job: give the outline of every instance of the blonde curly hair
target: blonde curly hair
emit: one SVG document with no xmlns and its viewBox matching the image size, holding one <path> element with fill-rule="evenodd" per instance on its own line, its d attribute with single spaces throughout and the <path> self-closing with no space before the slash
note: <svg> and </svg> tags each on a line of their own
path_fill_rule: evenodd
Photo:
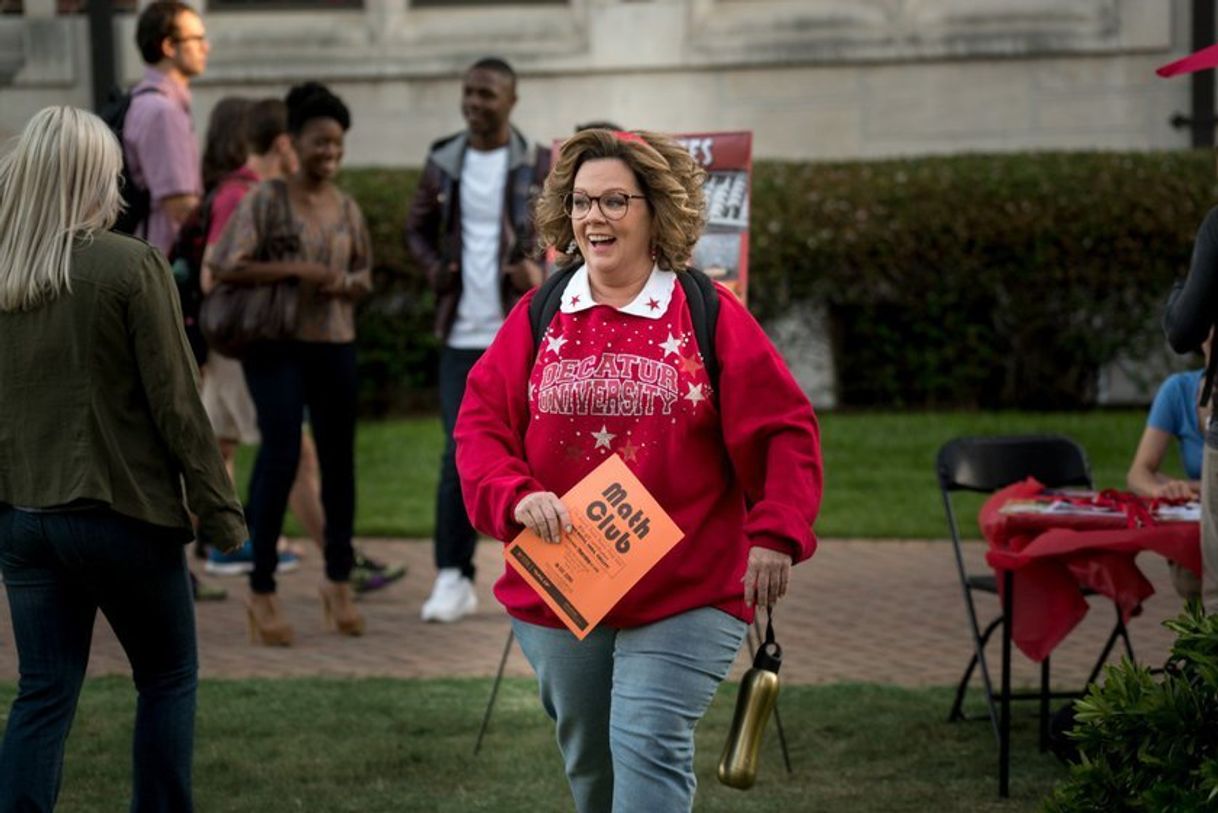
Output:
<svg viewBox="0 0 1218 813">
<path fill-rule="evenodd" d="M 706 221 L 703 185 L 707 174 L 680 143 L 665 135 L 646 131 L 619 133 L 604 129 L 591 129 L 580 132 L 564 142 L 535 207 L 537 230 L 542 248 L 554 247 L 560 255 L 560 263 L 581 259 L 571 220 L 564 207 L 564 197 L 572 191 L 576 174 L 586 160 L 617 159 L 623 161 L 634 173 L 652 215 L 652 232 L 656 261 L 660 268 L 674 271 L 686 268 Z"/>
</svg>

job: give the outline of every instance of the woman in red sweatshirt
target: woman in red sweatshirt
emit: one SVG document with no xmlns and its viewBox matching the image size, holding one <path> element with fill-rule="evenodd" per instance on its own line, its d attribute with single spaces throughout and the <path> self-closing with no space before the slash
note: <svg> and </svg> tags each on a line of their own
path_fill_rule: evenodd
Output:
<svg viewBox="0 0 1218 813">
<path fill-rule="evenodd" d="M 714 341 L 719 370 L 716 382 L 709 378 L 678 274 L 684 273 L 704 222 L 703 171 L 679 143 L 658 134 L 588 130 L 566 141 L 537 205 L 541 239 L 581 265 L 566 285 L 559 310 L 535 350 L 528 295 L 513 309 L 491 347 L 471 372 L 455 432 L 458 466 L 473 525 L 494 538 L 508 542 L 526 527 L 559 545 L 570 518 L 559 497 L 611 454 L 617 453 L 683 531 L 684 538 L 632 588 L 587 638 L 578 641 L 515 571 L 507 568 L 494 589 L 539 680 L 543 705 L 554 720 L 570 786 L 578 811 L 690 810 L 694 793 L 693 732 L 735 657 L 756 606 L 770 606 L 786 592 L 791 565 L 810 556 L 816 546 L 812 527 L 822 492 L 822 467 L 814 411 L 760 327 L 729 291 L 716 285 L 720 305 Z"/>
</svg>

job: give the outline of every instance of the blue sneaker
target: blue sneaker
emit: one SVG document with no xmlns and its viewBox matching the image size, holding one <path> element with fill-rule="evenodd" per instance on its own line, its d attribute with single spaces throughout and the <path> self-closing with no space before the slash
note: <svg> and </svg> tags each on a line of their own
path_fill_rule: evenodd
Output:
<svg viewBox="0 0 1218 813">
<path fill-rule="evenodd" d="M 213 547 L 209 552 L 208 559 L 204 566 L 206 572 L 213 575 L 239 575 L 251 573 L 254 568 L 254 552 L 251 540 L 246 540 L 241 547 L 230 553 L 223 553 Z M 299 566 L 299 558 L 291 552 L 280 552 L 276 572 L 281 574 L 296 570 Z"/>
</svg>

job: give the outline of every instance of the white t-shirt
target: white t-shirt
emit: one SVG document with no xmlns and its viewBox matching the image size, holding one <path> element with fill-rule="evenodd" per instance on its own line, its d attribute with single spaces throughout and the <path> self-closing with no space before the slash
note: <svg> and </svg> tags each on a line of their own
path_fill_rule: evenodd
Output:
<svg viewBox="0 0 1218 813">
<path fill-rule="evenodd" d="M 449 347 L 468 349 L 484 349 L 490 345 L 504 320 L 500 291 L 499 253 L 508 164 L 508 146 L 489 151 L 466 148 L 460 181 L 460 208 L 462 239 L 462 256 L 461 260 L 462 292 L 457 308 L 456 318 L 448 338 Z"/>
</svg>

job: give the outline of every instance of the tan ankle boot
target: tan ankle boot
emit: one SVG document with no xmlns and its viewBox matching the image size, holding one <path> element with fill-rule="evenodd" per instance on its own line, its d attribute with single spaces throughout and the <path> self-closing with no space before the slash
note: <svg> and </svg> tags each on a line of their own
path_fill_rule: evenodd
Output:
<svg viewBox="0 0 1218 813">
<path fill-rule="evenodd" d="M 247 599 L 247 618 L 251 643 L 261 643 L 267 646 L 291 646 L 294 636 L 293 628 L 283 619 L 281 608 L 276 596 L 272 593 L 263 594 L 253 593 Z"/>
<path fill-rule="evenodd" d="M 324 620 L 326 628 L 345 635 L 358 636 L 363 634 L 365 627 L 364 618 L 355 606 L 353 600 L 353 593 L 348 582 L 334 582 L 326 581 L 321 584 L 319 591 L 322 602 Z"/>
</svg>

